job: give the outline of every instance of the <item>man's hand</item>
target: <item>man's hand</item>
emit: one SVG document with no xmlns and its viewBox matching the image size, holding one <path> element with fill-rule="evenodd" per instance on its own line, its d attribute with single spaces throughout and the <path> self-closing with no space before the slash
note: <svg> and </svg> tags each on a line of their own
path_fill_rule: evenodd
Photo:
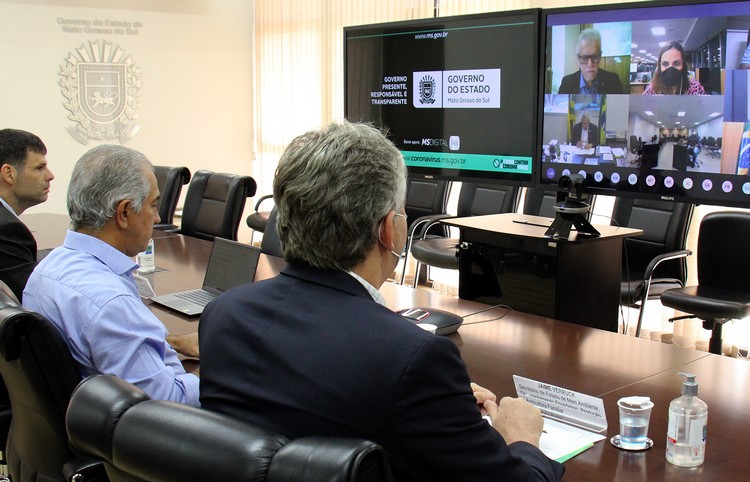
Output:
<svg viewBox="0 0 750 482">
<path fill-rule="evenodd" d="M 199 358 L 198 334 L 197 332 L 183 335 L 168 335 L 165 340 L 179 353 L 188 357 Z"/>
<path fill-rule="evenodd" d="M 491 419 L 493 427 L 502 435 L 507 444 L 523 441 L 539 447 L 539 441 L 543 427 L 543 420 L 539 409 L 521 398 L 503 397 L 498 405 L 492 400 L 484 401 L 484 407 Z"/>
<path fill-rule="evenodd" d="M 482 415 L 486 415 L 487 413 L 483 406 L 485 401 L 489 400 L 493 402 L 497 401 L 496 395 L 491 391 L 472 382 L 470 385 L 472 389 L 474 395 L 480 408 Z"/>
</svg>

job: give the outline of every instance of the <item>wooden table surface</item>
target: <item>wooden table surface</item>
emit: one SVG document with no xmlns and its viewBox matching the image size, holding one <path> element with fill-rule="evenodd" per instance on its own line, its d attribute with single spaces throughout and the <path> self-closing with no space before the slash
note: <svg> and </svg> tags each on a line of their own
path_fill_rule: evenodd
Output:
<svg viewBox="0 0 750 482">
<path fill-rule="evenodd" d="M 516 396 L 512 376 L 518 375 L 602 398 L 608 420 L 607 439 L 619 432 L 616 401 L 622 396 L 639 395 L 651 397 L 654 402 L 649 433 L 655 447 L 643 452 L 627 452 L 616 449 L 606 439 L 567 462 L 565 480 L 582 481 L 723 481 L 744 479 L 750 470 L 747 443 L 750 438 L 750 377 L 748 362 L 636 338 L 500 308 L 476 313 L 489 307 L 482 304 L 385 282 L 381 290 L 389 307 L 395 310 L 415 306 L 441 308 L 465 316 L 464 325 L 451 338 L 459 348 L 472 380 L 492 390 L 500 396 Z M 695 374 L 700 385 L 699 395 L 709 406 L 707 453 L 703 466 L 691 469 L 673 467 L 664 458 L 668 403 L 680 395 L 682 379 L 677 374 L 683 371 Z M 211 247 L 210 242 L 171 233 L 157 233 L 154 237 L 157 272 L 147 275 L 157 294 L 200 287 Z M 35 233 L 40 249 L 62 242 L 68 221 L 61 215 L 28 215 L 22 217 Z M 146 301 L 150 308 L 173 334 L 196 332 L 198 319 L 186 317 Z M 285 265 L 282 259 L 262 255 L 255 279 L 273 277 Z"/>
</svg>

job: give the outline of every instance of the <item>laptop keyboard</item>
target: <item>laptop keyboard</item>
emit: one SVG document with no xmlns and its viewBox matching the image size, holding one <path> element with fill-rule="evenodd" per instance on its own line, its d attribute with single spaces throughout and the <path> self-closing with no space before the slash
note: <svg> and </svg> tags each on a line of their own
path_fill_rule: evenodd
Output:
<svg viewBox="0 0 750 482">
<path fill-rule="evenodd" d="M 213 300 L 216 296 L 209 292 L 202 290 L 187 291 L 189 292 L 177 293 L 175 296 L 188 301 L 204 306 Z"/>
</svg>

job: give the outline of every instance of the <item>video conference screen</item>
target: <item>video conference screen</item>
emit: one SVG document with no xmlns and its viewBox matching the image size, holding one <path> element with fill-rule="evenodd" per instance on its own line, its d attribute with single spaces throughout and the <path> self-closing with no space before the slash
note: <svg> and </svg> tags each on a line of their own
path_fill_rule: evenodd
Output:
<svg viewBox="0 0 750 482">
<path fill-rule="evenodd" d="M 544 94 L 541 106 L 542 134 L 540 184 L 555 185 L 562 175 L 577 174 L 585 175 L 591 191 L 615 195 L 624 194 L 687 202 L 741 206 L 750 206 L 750 100 L 750 52 L 747 48 L 750 25 L 750 2 L 667 4 L 649 2 L 611 8 L 599 7 L 551 10 L 544 14 L 545 33 Z"/>
<path fill-rule="evenodd" d="M 532 184 L 535 154 L 538 150 L 536 123 L 538 110 L 538 56 L 539 10 L 518 11 L 431 19 L 345 28 L 345 115 L 349 120 L 371 122 L 388 130 L 390 138 L 402 152 L 411 177 L 483 182 L 495 181 L 523 185 Z"/>
</svg>

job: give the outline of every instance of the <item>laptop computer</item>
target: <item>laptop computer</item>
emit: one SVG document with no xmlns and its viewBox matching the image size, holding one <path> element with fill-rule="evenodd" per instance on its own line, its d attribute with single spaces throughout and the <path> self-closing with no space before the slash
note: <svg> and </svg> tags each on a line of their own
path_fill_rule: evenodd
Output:
<svg viewBox="0 0 750 482">
<path fill-rule="evenodd" d="M 216 236 L 206 270 L 202 288 L 151 297 L 151 301 L 190 316 L 200 315 L 206 305 L 220 294 L 229 289 L 244 283 L 253 282 L 261 250 L 257 247 L 218 237 Z"/>
</svg>

